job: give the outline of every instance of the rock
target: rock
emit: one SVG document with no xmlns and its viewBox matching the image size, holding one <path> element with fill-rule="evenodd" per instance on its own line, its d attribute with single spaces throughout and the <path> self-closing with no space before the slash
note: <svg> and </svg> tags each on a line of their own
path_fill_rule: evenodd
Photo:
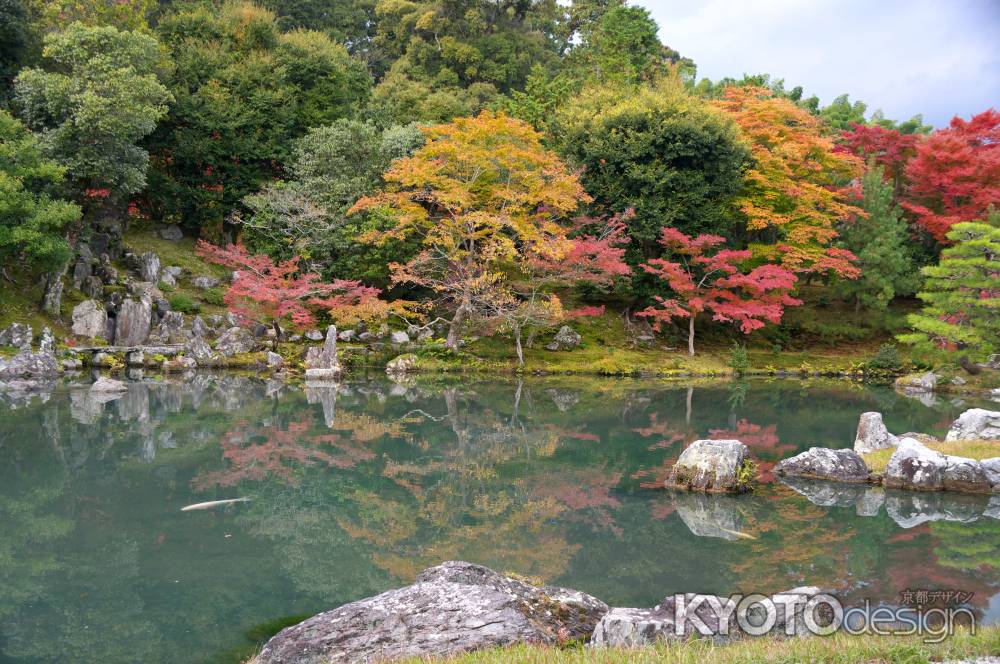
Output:
<svg viewBox="0 0 1000 664">
<path fill-rule="evenodd" d="M 189 338 L 190 333 L 183 329 L 184 325 L 184 316 L 181 312 L 167 311 L 163 315 L 158 325 L 149 336 L 149 342 L 156 344 L 164 344 L 183 343 Z"/>
<path fill-rule="evenodd" d="M 82 366 L 82 362 L 78 359 L 64 359 L 60 364 L 64 371 L 74 371 L 79 370 Z"/>
<path fill-rule="evenodd" d="M 202 337 L 208 336 L 211 332 L 210 328 L 200 316 L 195 316 L 191 324 L 191 332 L 193 336 Z"/>
<path fill-rule="evenodd" d="M 946 457 L 948 464 L 944 471 L 943 478 L 943 490 L 948 491 L 954 491 L 964 493 L 991 493 L 991 483 L 979 462 L 972 459 L 950 455 Z"/>
<path fill-rule="evenodd" d="M 228 328 L 240 326 L 242 322 L 241 318 L 235 313 L 231 311 L 228 311 L 223 318 L 223 324 Z"/>
<path fill-rule="evenodd" d="M 106 333 L 108 318 L 107 313 L 103 305 L 95 300 L 91 299 L 82 302 L 75 307 L 72 312 L 72 325 L 71 330 L 75 335 L 88 338 L 104 338 Z"/>
<path fill-rule="evenodd" d="M 179 279 L 183 272 L 183 268 L 176 266 L 165 266 L 162 271 L 161 279 L 168 277 L 174 280 Z"/>
<path fill-rule="evenodd" d="M 390 336 L 390 342 L 397 345 L 406 344 L 410 343 L 410 338 L 406 331 L 393 331 Z"/>
<path fill-rule="evenodd" d="M 135 297 L 141 299 L 150 301 L 150 303 L 165 300 L 162 293 L 154 282 L 138 281 L 128 283 L 129 292 Z"/>
<path fill-rule="evenodd" d="M 118 282 L 119 276 L 117 270 L 112 264 L 107 253 L 101 253 L 99 264 L 95 270 L 94 274 L 99 277 L 104 284 L 108 285 L 112 285 Z"/>
<path fill-rule="evenodd" d="M 183 372 L 192 370 L 198 368 L 198 362 L 192 357 L 186 356 L 178 356 L 174 358 L 165 359 L 162 365 L 162 370 L 166 372 Z"/>
<path fill-rule="evenodd" d="M 985 439 L 1000 439 L 1000 412 L 975 408 L 963 412 L 952 424 L 946 436 L 946 441 Z"/>
<path fill-rule="evenodd" d="M 937 386 L 938 376 L 931 372 L 921 374 L 912 374 L 900 377 L 895 382 L 896 387 L 907 393 L 922 393 L 933 392 Z"/>
<path fill-rule="evenodd" d="M 185 344 L 184 352 L 186 356 L 192 358 L 198 366 L 212 366 L 218 363 L 218 358 L 203 337 L 199 336 L 195 336 Z"/>
<path fill-rule="evenodd" d="M 580 335 L 567 325 L 563 325 L 558 331 L 550 344 L 546 345 L 546 349 L 555 351 L 562 350 L 569 350 L 580 345 L 582 339 Z"/>
<path fill-rule="evenodd" d="M 366 331 L 360 333 L 357 337 L 359 341 L 364 342 L 368 342 L 374 339 L 376 337 L 371 333 Z"/>
<path fill-rule="evenodd" d="M 179 226 L 175 224 L 171 224 L 159 229 L 158 234 L 162 239 L 170 241 L 180 241 L 183 237 L 183 233 Z"/>
<path fill-rule="evenodd" d="M 888 431 L 879 412 L 865 412 L 860 416 L 853 450 L 859 454 L 866 454 L 871 452 L 896 446 L 899 439 Z"/>
<path fill-rule="evenodd" d="M 995 370 L 1000 370 L 1000 354 L 991 354 L 988 358 L 984 364 L 984 368 Z"/>
<path fill-rule="evenodd" d="M 106 352 L 97 352 L 92 357 L 90 362 L 91 366 L 98 367 L 109 367 L 115 364 L 115 357 Z"/>
<path fill-rule="evenodd" d="M 74 264 L 72 281 L 74 289 L 80 289 L 85 280 L 93 275 L 93 268 L 92 259 L 86 259 L 80 256 Z"/>
<path fill-rule="evenodd" d="M 0 379 L 5 381 L 21 379 L 45 379 L 54 378 L 58 373 L 59 365 L 50 344 L 47 349 L 44 344 L 38 352 L 33 352 L 29 344 L 23 344 L 17 354 L 8 358 L 0 358 Z"/>
<path fill-rule="evenodd" d="M 266 362 L 268 368 L 276 371 L 281 369 L 284 364 L 284 360 L 281 355 L 269 351 L 266 355 Z"/>
<path fill-rule="evenodd" d="M 324 339 L 324 336 L 322 332 L 316 329 L 312 329 L 304 333 L 305 338 L 311 341 L 319 341 Z"/>
<path fill-rule="evenodd" d="M 937 491 L 943 489 L 944 470 L 948 467 L 948 459 L 941 453 L 931 450 L 912 438 L 903 438 L 890 459 L 883 480 L 886 487 L 928 491 Z"/>
<path fill-rule="evenodd" d="M 21 349 L 26 347 L 30 348 L 34 335 L 32 326 L 20 323 L 11 323 L 9 326 L 0 332 L 0 346 L 12 346 Z"/>
<path fill-rule="evenodd" d="M 205 317 L 204 321 L 209 328 L 213 330 L 216 330 L 223 326 L 226 320 L 223 316 L 216 314 L 212 314 Z M 239 323 L 234 323 L 230 325 L 227 324 L 226 327 L 236 326 Z"/>
<path fill-rule="evenodd" d="M 708 492 L 741 492 L 749 489 L 753 478 L 739 477 L 749 459 L 748 448 L 738 440 L 696 440 L 683 451 L 665 483 L 665 487 Z"/>
<path fill-rule="evenodd" d="M 139 350 L 129 351 L 125 357 L 126 366 L 131 367 L 142 367 L 145 363 L 145 354 L 141 349 Z"/>
<path fill-rule="evenodd" d="M 340 341 L 349 342 L 354 339 L 355 335 L 355 331 L 351 329 L 346 329 L 338 332 L 338 340 Z"/>
<path fill-rule="evenodd" d="M 302 340 L 302 335 L 298 334 L 293 334 L 289 336 L 288 341 L 294 343 L 298 342 Z"/>
<path fill-rule="evenodd" d="M 870 472 L 865 463 L 858 453 L 852 450 L 844 449 L 836 450 L 814 447 L 806 451 L 778 463 L 774 469 L 775 475 L 842 482 L 868 482 Z"/>
<path fill-rule="evenodd" d="M 391 376 L 396 375 L 401 375 L 416 370 L 418 363 L 418 359 L 416 355 L 408 353 L 397 356 L 388 362 L 386 366 L 386 373 Z"/>
<path fill-rule="evenodd" d="M 958 386 L 963 386 L 967 384 L 967 380 L 960 376 L 955 376 L 950 379 L 950 384 Z"/>
<path fill-rule="evenodd" d="M 1000 457 L 994 457 L 992 458 L 984 459 L 980 461 L 980 466 L 990 484 L 993 491 L 1000 494 Z"/>
<path fill-rule="evenodd" d="M 208 290 L 217 287 L 221 281 L 218 278 L 210 276 L 197 276 L 192 281 L 192 285 L 197 288 L 204 290 Z"/>
<path fill-rule="evenodd" d="M 127 391 L 126 385 L 121 381 L 101 376 L 90 386 L 89 391 L 93 393 L 114 393 Z"/>
<path fill-rule="evenodd" d="M 150 252 L 145 252 L 138 259 L 138 272 L 140 279 L 144 282 L 156 283 L 159 279 L 160 273 L 160 260 L 157 254 Z"/>
<path fill-rule="evenodd" d="M 216 341 L 214 346 L 216 351 L 225 357 L 231 357 L 238 354 L 242 354 L 251 352 L 256 348 L 256 343 L 252 334 L 248 329 L 240 327 L 232 327 L 221 334 Z"/>
<path fill-rule="evenodd" d="M 95 299 L 102 297 L 104 293 L 104 285 L 100 278 L 96 276 L 89 276 L 84 279 L 80 287 L 81 292 L 82 292 L 89 297 Z"/>
<path fill-rule="evenodd" d="M 148 336 L 151 328 L 152 310 L 151 300 L 145 299 L 136 300 L 132 299 L 126 299 L 121 306 L 115 321 L 114 344 L 120 346 L 137 346 L 143 344 Z"/>
<path fill-rule="evenodd" d="M 737 613 L 729 598 L 691 593 L 666 597 L 660 604 L 651 609 L 625 608 L 612 608 L 602 618 L 595 629 L 591 642 L 594 648 L 605 647 L 628 648 L 653 644 L 663 641 L 681 641 L 700 636 L 710 638 L 718 644 L 741 637 L 744 633 L 737 620 Z M 806 626 L 801 615 L 809 599 L 822 592 L 819 588 L 806 586 L 792 589 L 769 597 L 776 610 L 774 625 L 769 634 L 806 634 Z M 751 624 L 758 624 L 764 616 L 763 608 L 758 605 L 759 614 L 753 609 L 748 611 Z M 720 616 L 728 613 L 728 618 L 721 621 Z M 788 605 L 795 607 L 786 615 Z"/>
<path fill-rule="evenodd" d="M 325 379 L 336 378 L 341 372 L 336 350 L 337 330 L 332 324 L 328 329 L 323 347 L 308 347 L 305 357 L 306 379 Z"/>
<path fill-rule="evenodd" d="M 159 284 L 169 286 L 177 286 L 176 278 L 172 275 L 165 272 L 160 275 Z"/>
<path fill-rule="evenodd" d="M 580 592 L 557 587 L 533 586 L 519 580 L 503 576 L 487 568 L 463 562 L 446 562 L 421 572 L 414 584 L 320 614 L 280 632 L 265 645 L 258 658 L 259 664 L 325 664 L 332 661 L 348 663 L 438 657 L 487 648 L 523 643 L 554 644 L 562 640 L 587 639 L 609 608 L 602 601 Z"/>
</svg>

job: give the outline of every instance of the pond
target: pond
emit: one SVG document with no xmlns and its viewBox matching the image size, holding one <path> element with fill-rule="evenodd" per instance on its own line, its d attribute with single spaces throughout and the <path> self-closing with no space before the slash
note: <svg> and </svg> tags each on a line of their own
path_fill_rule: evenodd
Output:
<svg viewBox="0 0 1000 664">
<path fill-rule="evenodd" d="M 672 592 L 775 592 L 806 583 L 829 587 L 850 601 L 874 600 L 897 605 L 906 589 L 955 589 L 973 594 L 967 603 L 984 623 L 1000 621 L 1000 507 L 984 498 L 854 494 L 829 495 L 769 482 L 755 494 L 736 498 L 677 495 L 649 488 L 688 443 L 700 437 L 739 438 L 751 448 L 767 482 L 774 462 L 812 446 L 850 447 L 861 411 L 881 410 L 890 431 L 942 434 L 955 416 L 975 403 L 919 402 L 886 389 L 840 382 L 764 381 L 681 384 L 652 381 L 580 378 L 497 380 L 424 376 L 406 385 L 361 376 L 339 384 L 304 388 L 234 376 L 201 374 L 185 382 L 139 380 L 122 396 L 95 397 L 82 386 L 63 386 L 41 397 L 0 393 L 0 662 L 237 662 L 280 624 L 410 582 L 421 569 L 454 558 L 593 593 L 614 606 L 652 606 Z M 236 497 L 249 501 L 183 512 L 190 504 Z"/>
</svg>

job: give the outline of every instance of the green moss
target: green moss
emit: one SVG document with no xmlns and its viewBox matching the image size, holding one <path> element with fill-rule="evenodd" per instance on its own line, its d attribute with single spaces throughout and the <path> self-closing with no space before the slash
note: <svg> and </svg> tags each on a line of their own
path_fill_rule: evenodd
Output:
<svg viewBox="0 0 1000 664">
<path fill-rule="evenodd" d="M 968 458 L 979 460 L 996 457 L 1000 457 L 1000 440 L 967 440 L 963 441 L 933 442 L 926 443 L 927 447 L 943 454 Z M 892 447 L 862 455 L 862 457 L 869 468 L 873 473 L 881 474 L 885 472 L 889 461 L 896 448 Z"/>
</svg>

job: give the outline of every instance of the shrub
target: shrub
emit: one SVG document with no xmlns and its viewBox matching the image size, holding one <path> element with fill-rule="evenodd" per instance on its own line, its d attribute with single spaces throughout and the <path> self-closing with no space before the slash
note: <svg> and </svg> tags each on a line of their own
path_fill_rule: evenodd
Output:
<svg viewBox="0 0 1000 664">
<path fill-rule="evenodd" d="M 750 363 L 749 354 L 745 345 L 739 343 L 734 341 L 730 353 L 730 358 L 729 365 L 736 375 L 744 375 L 750 368 Z"/>
<path fill-rule="evenodd" d="M 201 308 L 200 304 L 196 302 L 186 295 L 182 294 L 176 294 L 168 300 L 172 310 L 187 314 L 191 314 L 198 313 Z"/>
<path fill-rule="evenodd" d="M 902 360 L 896 346 L 890 343 L 886 343 L 881 345 L 877 352 L 870 358 L 866 361 L 866 368 L 870 371 L 893 372 L 891 373 L 901 372 L 903 368 Z"/>
<path fill-rule="evenodd" d="M 167 283 L 162 281 L 158 281 L 157 288 L 161 291 L 165 293 L 169 293 L 173 292 L 176 288 L 176 286 Z"/>
<path fill-rule="evenodd" d="M 212 288 L 203 292 L 201 296 L 201 300 L 208 304 L 216 306 L 225 306 L 224 297 L 224 292 L 218 288 Z"/>
</svg>

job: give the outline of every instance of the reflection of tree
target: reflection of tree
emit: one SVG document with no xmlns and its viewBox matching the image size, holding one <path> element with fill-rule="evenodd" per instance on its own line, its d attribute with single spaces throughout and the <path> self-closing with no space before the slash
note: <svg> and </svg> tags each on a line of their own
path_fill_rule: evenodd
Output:
<svg viewBox="0 0 1000 664">
<path fill-rule="evenodd" d="M 985 571 L 992 570 L 1000 570 L 1000 538 L 996 522 L 984 517 L 979 520 L 969 524 L 944 521 L 938 521 L 930 524 L 930 530 L 937 540 L 934 550 L 940 564 L 950 568 L 965 570 L 977 569 Z"/>
<path fill-rule="evenodd" d="M 766 483 L 771 483 L 774 479 L 771 471 L 776 463 L 792 452 L 796 451 L 798 446 L 791 444 L 781 444 L 775 423 L 764 427 L 741 418 L 732 429 L 710 429 L 709 438 L 719 440 L 739 440 L 745 444 L 757 461 L 760 481 Z"/>
<path fill-rule="evenodd" d="M 621 528 L 616 525 L 611 510 L 620 506 L 620 501 L 610 493 L 622 478 L 621 473 L 612 472 L 603 467 L 565 469 L 554 477 L 538 478 L 531 494 L 536 498 L 552 498 L 559 504 L 567 508 L 566 519 L 572 521 L 578 521 L 589 524 L 595 532 L 606 529 L 617 535 L 621 534 Z"/>
<path fill-rule="evenodd" d="M 342 440 L 337 434 L 306 435 L 314 426 L 313 414 L 305 411 L 298 419 L 283 427 L 276 425 L 255 426 L 245 421 L 239 421 L 221 437 L 222 458 L 229 464 L 224 470 L 200 474 L 193 481 L 193 487 L 201 490 L 214 486 L 233 486 L 245 480 L 258 481 L 274 478 L 295 484 L 298 468 L 319 463 L 341 468 L 348 468 L 373 458 L 375 453 L 352 440 Z M 366 439 L 372 431 L 367 427 L 361 430 Z"/>
</svg>

